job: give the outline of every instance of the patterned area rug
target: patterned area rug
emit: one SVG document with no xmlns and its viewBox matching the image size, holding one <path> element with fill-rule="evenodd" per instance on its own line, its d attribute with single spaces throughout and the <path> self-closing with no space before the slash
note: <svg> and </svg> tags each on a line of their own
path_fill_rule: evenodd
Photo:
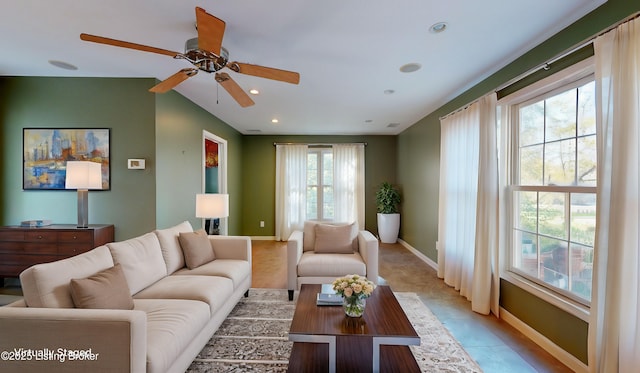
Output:
<svg viewBox="0 0 640 373">
<path fill-rule="evenodd" d="M 288 332 L 295 309 L 295 301 L 288 301 L 286 290 L 276 289 L 251 289 L 248 297 L 241 300 L 191 365 L 186 373 L 241 372 L 286 372 L 292 343 L 288 341 Z M 482 372 L 479 367 L 432 313 L 420 300 L 415 293 L 395 293 L 398 300 L 421 339 L 421 345 L 410 347 L 423 372 Z"/>
</svg>

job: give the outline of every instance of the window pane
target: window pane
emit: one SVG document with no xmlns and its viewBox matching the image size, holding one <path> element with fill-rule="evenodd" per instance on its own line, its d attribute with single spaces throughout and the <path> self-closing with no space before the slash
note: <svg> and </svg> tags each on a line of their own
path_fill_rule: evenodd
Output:
<svg viewBox="0 0 640 373">
<path fill-rule="evenodd" d="M 595 115 L 596 117 L 595 100 L 595 82 L 591 81 L 578 89 L 578 136 L 587 135 L 596 133 L 596 122 Z"/>
<path fill-rule="evenodd" d="M 575 138 L 571 139 L 545 144 L 545 158 L 544 171 L 545 185 L 575 185 L 575 168 L 576 142 Z"/>
<path fill-rule="evenodd" d="M 318 153 L 309 153 L 307 159 L 307 185 L 318 185 Z"/>
<path fill-rule="evenodd" d="M 519 217 L 516 222 L 516 228 L 535 233 L 537 232 L 537 213 L 538 215 L 537 206 L 537 192 L 517 192 L 513 195 L 519 207 L 519 213 L 515 216 Z"/>
<path fill-rule="evenodd" d="M 323 153 L 322 165 L 323 169 L 323 179 L 322 181 L 323 185 L 333 185 L 333 160 L 332 153 Z"/>
<path fill-rule="evenodd" d="M 334 219 L 334 208 L 333 191 L 333 187 L 329 186 L 323 186 L 323 210 L 322 215 L 323 219 Z"/>
<path fill-rule="evenodd" d="M 523 146 L 542 143 L 544 139 L 544 102 L 539 102 L 520 108 L 520 130 L 519 135 L 520 141 L 520 145 Z"/>
<path fill-rule="evenodd" d="M 564 193 L 544 193 L 540 192 L 540 200 L 538 213 L 539 233 L 542 234 L 554 237 L 567 239 L 567 232 L 565 212 L 565 199 L 568 195 Z"/>
<path fill-rule="evenodd" d="M 542 279 L 546 282 L 562 289 L 569 289 L 569 284 L 568 277 L 569 271 L 567 258 L 568 256 L 568 249 L 565 242 L 542 237 L 540 239 L 543 270 L 543 274 Z"/>
<path fill-rule="evenodd" d="M 593 262 L 593 248 L 591 247 L 574 244 L 572 244 L 570 248 L 571 260 L 571 291 L 577 294 L 583 298 L 589 300 L 591 299 L 592 280 Z"/>
<path fill-rule="evenodd" d="M 307 188 L 306 213 L 307 219 L 313 220 L 318 219 L 317 208 L 317 187 L 313 186 Z"/>
<path fill-rule="evenodd" d="M 543 185 L 543 145 L 527 146 L 520 149 L 520 185 Z"/>
<path fill-rule="evenodd" d="M 546 100 L 545 116 L 546 122 L 545 141 L 547 142 L 574 137 L 576 134 L 576 98 L 577 90 L 573 89 L 557 95 Z"/>
<path fill-rule="evenodd" d="M 577 184 L 583 186 L 596 186 L 596 166 L 597 162 L 596 147 L 596 138 L 595 134 L 590 136 L 582 137 L 577 139 L 578 143 L 578 176 L 577 174 L 578 179 Z"/>
<path fill-rule="evenodd" d="M 594 245 L 595 230 L 596 222 L 596 194 L 571 194 L 571 218 L 570 227 L 571 241 L 590 246 Z"/>
<path fill-rule="evenodd" d="M 517 261 L 513 264 L 518 268 L 534 277 L 538 277 L 538 256 L 536 235 L 529 233 L 520 231 L 516 231 L 516 245 L 519 245 L 519 255 L 516 255 Z"/>
</svg>

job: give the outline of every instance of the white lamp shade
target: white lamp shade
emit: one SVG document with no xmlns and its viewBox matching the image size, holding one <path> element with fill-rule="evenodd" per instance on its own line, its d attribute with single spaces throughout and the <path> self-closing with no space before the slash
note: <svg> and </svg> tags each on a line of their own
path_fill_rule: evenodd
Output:
<svg viewBox="0 0 640 373">
<path fill-rule="evenodd" d="M 66 172 L 65 189 L 102 189 L 102 179 L 101 164 L 99 163 L 87 161 L 68 161 L 66 164 Z"/>
<path fill-rule="evenodd" d="M 196 218 L 219 218 L 228 217 L 229 213 L 229 194 L 221 194 L 208 193 L 204 194 L 196 194 Z"/>
</svg>

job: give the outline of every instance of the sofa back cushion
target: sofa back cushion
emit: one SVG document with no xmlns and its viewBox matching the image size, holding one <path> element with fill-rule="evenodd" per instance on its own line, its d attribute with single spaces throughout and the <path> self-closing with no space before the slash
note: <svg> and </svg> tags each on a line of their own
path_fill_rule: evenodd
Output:
<svg viewBox="0 0 640 373">
<path fill-rule="evenodd" d="M 110 243 L 107 244 L 112 255 L 114 264 L 120 264 L 122 268 L 132 295 L 167 276 L 167 270 L 158 238 L 155 234 L 151 232 L 138 237 L 123 241 Z"/>
<path fill-rule="evenodd" d="M 29 307 L 52 308 L 73 308 L 74 304 L 70 293 L 70 281 L 74 278 L 84 278 L 111 267 L 115 264 L 107 246 L 100 246 L 88 252 L 69 258 L 49 263 L 35 265 L 27 269 L 19 275 L 25 302 Z"/>
<path fill-rule="evenodd" d="M 347 223 L 339 222 L 335 223 L 331 222 L 331 223 L 316 221 L 305 221 L 303 231 L 303 251 L 314 251 L 315 247 L 316 236 L 316 232 L 315 225 L 322 224 L 336 226 L 343 226 L 350 225 L 352 230 L 351 233 L 351 237 L 353 241 L 353 251 L 358 251 L 357 244 L 358 225 L 355 223 Z"/>
<path fill-rule="evenodd" d="M 161 248 L 163 257 L 166 264 L 167 274 L 171 274 L 180 269 L 185 267 L 185 261 L 182 248 L 178 240 L 179 234 L 185 232 L 193 232 L 193 229 L 189 221 L 185 221 L 173 227 L 154 231 L 158 238 Z"/>
</svg>

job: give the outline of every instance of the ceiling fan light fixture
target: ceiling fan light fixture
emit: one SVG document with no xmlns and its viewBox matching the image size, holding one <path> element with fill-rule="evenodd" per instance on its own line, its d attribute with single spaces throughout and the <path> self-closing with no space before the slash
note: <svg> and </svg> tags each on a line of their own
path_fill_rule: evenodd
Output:
<svg viewBox="0 0 640 373">
<path fill-rule="evenodd" d="M 429 28 L 430 33 L 435 33 L 435 34 L 444 32 L 448 27 L 448 23 L 446 22 L 438 22 L 434 24 Z"/>
<path fill-rule="evenodd" d="M 414 72 L 420 69 L 421 69 L 421 64 L 417 63 L 409 63 L 400 67 L 399 70 L 404 73 L 409 73 Z"/>
</svg>

